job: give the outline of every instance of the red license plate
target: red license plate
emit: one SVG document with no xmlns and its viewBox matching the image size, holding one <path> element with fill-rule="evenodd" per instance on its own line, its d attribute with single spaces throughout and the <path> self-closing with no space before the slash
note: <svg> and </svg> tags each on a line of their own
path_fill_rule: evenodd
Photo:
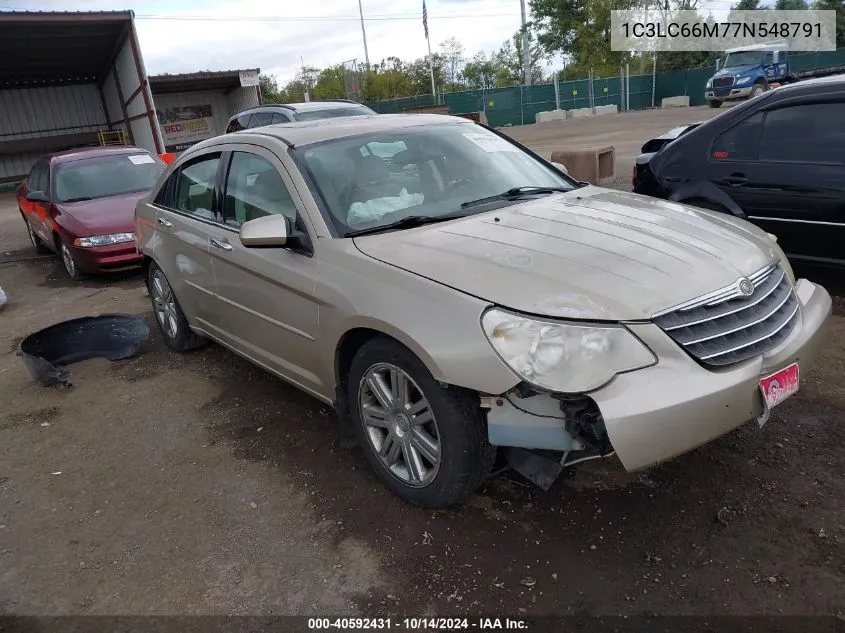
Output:
<svg viewBox="0 0 845 633">
<path fill-rule="evenodd" d="M 761 379 L 759 383 L 764 398 L 769 408 L 776 406 L 798 391 L 799 387 L 799 365 L 795 363 L 775 373 Z"/>
</svg>

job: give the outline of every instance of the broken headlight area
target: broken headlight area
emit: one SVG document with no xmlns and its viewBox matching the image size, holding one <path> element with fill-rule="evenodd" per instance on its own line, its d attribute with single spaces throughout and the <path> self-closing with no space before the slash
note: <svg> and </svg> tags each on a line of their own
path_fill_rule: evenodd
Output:
<svg viewBox="0 0 845 633">
<path fill-rule="evenodd" d="M 579 462 L 613 455 L 613 451 L 601 413 L 595 402 L 587 395 L 558 394 L 538 391 L 523 383 L 506 394 L 482 397 L 480 405 L 487 410 L 488 438 L 491 444 L 502 448 L 502 453 L 509 466 L 543 489 L 547 491 L 565 468 Z"/>
</svg>

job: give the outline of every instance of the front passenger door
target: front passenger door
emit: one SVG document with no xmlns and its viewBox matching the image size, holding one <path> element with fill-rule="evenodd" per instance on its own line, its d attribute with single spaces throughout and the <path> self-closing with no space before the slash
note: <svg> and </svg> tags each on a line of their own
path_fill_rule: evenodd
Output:
<svg viewBox="0 0 845 633">
<path fill-rule="evenodd" d="M 221 301 L 221 320 L 228 342 L 255 361 L 308 391 L 325 394 L 327 388 L 314 372 L 316 366 L 315 341 L 317 326 L 317 304 L 314 298 L 317 263 L 309 249 L 273 248 L 247 248 L 239 241 L 239 229 L 244 222 L 271 214 L 284 214 L 297 229 L 307 235 L 309 230 L 297 208 L 297 196 L 282 162 L 268 150 L 255 146 L 244 145 L 242 151 L 233 151 L 226 171 L 222 210 L 223 224 L 227 226 L 228 235 L 219 237 L 211 247 L 217 292 Z"/>
</svg>

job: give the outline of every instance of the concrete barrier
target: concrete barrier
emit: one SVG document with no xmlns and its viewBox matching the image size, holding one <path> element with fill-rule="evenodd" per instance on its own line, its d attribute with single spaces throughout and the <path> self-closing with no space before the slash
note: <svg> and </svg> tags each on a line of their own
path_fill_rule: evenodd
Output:
<svg viewBox="0 0 845 633">
<path fill-rule="evenodd" d="M 550 111 L 538 112 L 536 116 L 536 123 L 543 123 L 552 121 L 563 120 L 567 118 L 567 112 L 564 110 L 554 110 Z"/>
<path fill-rule="evenodd" d="M 663 98 L 661 102 L 661 108 L 682 107 L 689 107 L 690 103 L 690 99 L 689 96 L 677 96 L 673 97 Z"/>
<path fill-rule="evenodd" d="M 569 175 L 580 181 L 598 185 L 605 184 L 613 180 L 615 173 L 615 148 L 610 146 L 593 149 L 564 150 L 552 152 L 550 162 L 564 164 Z"/>
<path fill-rule="evenodd" d="M 608 104 L 610 105 L 596 106 L 595 108 L 596 112 L 595 113 L 596 115 L 611 114 L 615 114 L 618 112 L 618 108 L 616 104 Z"/>
</svg>

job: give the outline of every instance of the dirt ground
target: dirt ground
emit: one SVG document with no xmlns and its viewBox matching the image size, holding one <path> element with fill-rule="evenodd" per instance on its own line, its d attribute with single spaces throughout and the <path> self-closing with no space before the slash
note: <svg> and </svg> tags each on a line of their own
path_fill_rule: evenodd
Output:
<svg viewBox="0 0 845 633">
<path fill-rule="evenodd" d="M 778 408 L 762 431 L 752 423 L 711 444 L 646 473 L 626 474 L 615 460 L 579 467 L 544 494 L 513 474 L 496 474 L 468 503 L 445 512 L 414 508 L 387 492 L 366 465 L 359 448 L 341 443 L 333 411 L 215 345 L 182 356 L 165 348 L 138 276 L 68 282 L 54 258 L 34 256 L 12 196 L 0 195 L 0 284 L 10 301 L 0 313 L 0 614 L 225 614 L 374 615 L 395 614 L 584 615 L 845 614 L 845 309 L 842 273 L 800 272 L 826 285 L 835 296 L 835 312 L 819 367 L 804 377 L 801 392 Z M 92 360 L 70 366 L 74 389 L 45 388 L 31 381 L 15 351 L 24 335 L 63 319 L 111 312 L 143 314 L 152 330 L 138 357 L 124 361 Z M 652 131 L 667 128 L 700 113 L 690 110 L 655 121 L 655 113 L 631 113 L 564 128 L 555 140 L 537 125 L 511 132 L 521 138 L 544 138 L 537 151 L 575 138 L 610 139 L 612 127 L 636 125 L 640 138 L 617 141 L 627 154 Z"/>
</svg>

